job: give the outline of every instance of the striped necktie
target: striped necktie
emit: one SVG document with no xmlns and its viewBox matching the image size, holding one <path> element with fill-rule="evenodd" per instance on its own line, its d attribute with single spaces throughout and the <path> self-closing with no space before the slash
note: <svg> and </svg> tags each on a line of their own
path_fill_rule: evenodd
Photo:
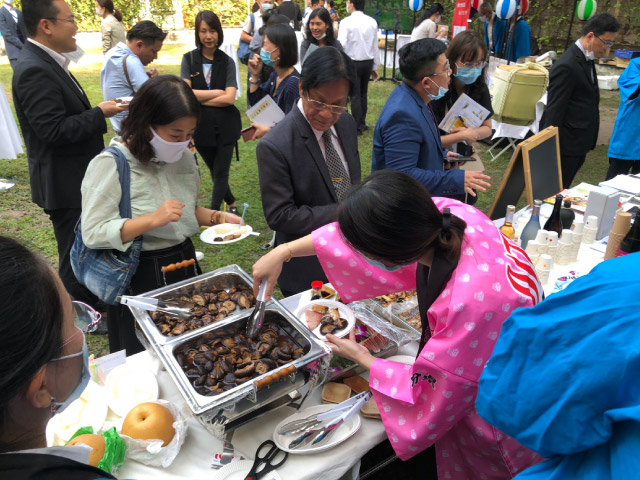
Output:
<svg viewBox="0 0 640 480">
<path fill-rule="evenodd" d="M 332 139 L 331 129 L 324 131 L 322 135 L 325 148 L 325 159 L 338 200 L 340 202 L 346 198 L 351 186 L 350 177 L 339 155 L 334 146 Z"/>
</svg>

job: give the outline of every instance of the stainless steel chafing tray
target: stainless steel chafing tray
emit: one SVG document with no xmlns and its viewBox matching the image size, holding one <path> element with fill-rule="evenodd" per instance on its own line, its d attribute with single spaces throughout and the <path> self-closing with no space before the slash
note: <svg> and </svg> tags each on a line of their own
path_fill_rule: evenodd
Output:
<svg viewBox="0 0 640 480">
<path fill-rule="evenodd" d="M 136 319 L 144 345 L 158 356 L 194 415 L 212 434 L 221 437 L 228 431 L 268 411 L 290 404 L 301 396 L 300 391 L 325 382 L 327 373 L 328 359 L 332 351 L 302 324 L 296 317 L 274 299 L 267 304 L 264 325 L 276 324 L 279 332 L 304 350 L 304 355 L 220 394 L 208 396 L 198 393 L 186 376 L 176 358 L 176 354 L 186 347 L 201 342 L 204 337 L 234 330 L 243 333 L 252 309 L 240 310 L 222 320 L 175 337 L 162 336 L 145 310 L 130 307 Z M 228 284 L 232 286 L 240 280 L 251 286 L 251 278 L 235 264 L 189 280 L 150 292 L 144 295 L 169 299 L 186 287 L 204 281 L 217 285 Z M 279 379 L 259 388 L 262 379 L 275 372 L 282 373 Z"/>
</svg>

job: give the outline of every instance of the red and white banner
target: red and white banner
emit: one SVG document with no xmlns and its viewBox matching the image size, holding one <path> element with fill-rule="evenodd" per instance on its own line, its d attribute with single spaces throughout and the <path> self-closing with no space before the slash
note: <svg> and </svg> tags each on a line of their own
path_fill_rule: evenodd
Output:
<svg viewBox="0 0 640 480">
<path fill-rule="evenodd" d="M 455 7 L 454 12 L 452 24 L 452 38 L 456 36 L 459 33 L 466 30 L 468 27 L 468 21 L 473 0 L 458 0 Z"/>
</svg>

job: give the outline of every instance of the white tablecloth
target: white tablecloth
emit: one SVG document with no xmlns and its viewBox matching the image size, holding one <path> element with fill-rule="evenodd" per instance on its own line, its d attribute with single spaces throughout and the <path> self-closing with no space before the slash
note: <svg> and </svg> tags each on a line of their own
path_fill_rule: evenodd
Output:
<svg viewBox="0 0 640 480">
<path fill-rule="evenodd" d="M 384 56 L 385 52 L 384 48 L 378 48 L 379 61 L 379 65 L 383 65 L 389 68 L 394 68 L 394 53 L 393 48 L 387 51 L 386 63 Z M 403 46 L 410 42 L 410 35 L 406 35 L 398 34 L 395 48 L 397 53 Z M 396 52 L 395 67 L 399 69 L 399 58 Z M 389 33 L 388 40 L 391 44 L 393 43 L 394 35 Z M 380 39 L 384 40 L 384 35 Z"/>
<path fill-rule="evenodd" d="M 22 142 L 13 114 L 2 85 L 0 85 L 0 159 L 16 159 L 18 154 L 23 153 Z"/>
<path fill-rule="evenodd" d="M 536 104 L 536 120 L 529 125 L 523 126 L 510 124 L 496 121 L 497 120 L 492 119 L 492 128 L 495 132 L 492 139 L 507 137 L 508 138 L 524 139 L 530 130 L 534 134 L 539 133 L 539 124 L 547 103 L 547 91 L 544 94 Z"/>
<path fill-rule="evenodd" d="M 237 47 L 238 46 L 230 42 L 225 41 L 222 46 L 221 50 L 231 57 L 234 60 L 236 73 L 236 80 L 238 86 L 236 96 L 236 100 L 242 96 L 242 83 L 240 78 L 239 69 L 239 62 L 236 51 Z"/>
<path fill-rule="evenodd" d="M 282 480 L 337 480 L 358 463 L 361 457 L 376 445 L 387 438 L 382 421 L 363 417 L 360 429 L 351 437 L 334 448 L 314 455 L 302 455 L 290 454 L 285 464 L 277 470 Z M 186 440 L 179 454 L 170 467 L 163 469 L 153 468 L 128 459 L 116 476 L 120 478 L 129 478 L 137 480 L 178 479 L 190 480 L 195 479 L 215 479 L 216 470 L 210 467 L 213 454 L 222 452 L 222 442 L 208 433 L 198 421 L 191 417 L 188 422 L 189 427 Z M 296 412 L 293 408 L 283 407 L 260 417 L 236 430 L 232 440 L 236 452 L 253 461 L 256 449 L 264 441 L 272 438 L 274 428 L 281 421 Z M 188 409 L 175 385 L 166 371 L 162 370 L 160 361 L 145 352 L 127 358 L 128 363 L 143 365 L 153 371 L 157 377 L 160 389 L 160 397 Z M 321 404 L 321 386 L 309 395 L 301 409 Z M 399 354 L 415 354 L 418 346 L 416 342 L 399 349 Z M 298 297 L 294 296 L 283 302 L 287 308 L 294 308 L 298 303 Z"/>
</svg>

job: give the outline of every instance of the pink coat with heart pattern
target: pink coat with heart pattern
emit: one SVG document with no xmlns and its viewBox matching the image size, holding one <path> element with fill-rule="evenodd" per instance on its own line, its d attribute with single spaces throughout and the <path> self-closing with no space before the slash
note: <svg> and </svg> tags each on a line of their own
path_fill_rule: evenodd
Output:
<svg viewBox="0 0 640 480">
<path fill-rule="evenodd" d="M 511 478 L 524 469 L 541 461 L 540 457 L 490 425 L 478 416 L 474 407 L 480 375 L 493 350 L 503 322 L 515 308 L 532 306 L 542 299 L 542 290 L 532 265 L 522 250 L 503 236 L 491 220 L 475 208 L 451 199 L 433 198 L 440 211 L 449 206 L 452 214 L 462 218 L 467 223 L 459 262 L 451 277 L 427 312 L 428 321 L 432 334 L 412 366 L 377 358 L 371 366 L 370 384 L 392 446 L 401 459 L 406 460 L 435 443 L 439 479 L 476 479 L 487 480 Z M 415 264 L 391 273 L 372 266 L 343 240 L 335 222 L 312 233 L 316 253 L 329 279 L 345 302 L 416 288 Z"/>
</svg>

